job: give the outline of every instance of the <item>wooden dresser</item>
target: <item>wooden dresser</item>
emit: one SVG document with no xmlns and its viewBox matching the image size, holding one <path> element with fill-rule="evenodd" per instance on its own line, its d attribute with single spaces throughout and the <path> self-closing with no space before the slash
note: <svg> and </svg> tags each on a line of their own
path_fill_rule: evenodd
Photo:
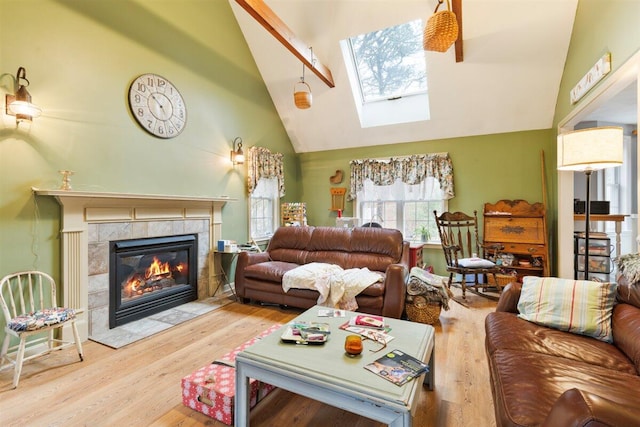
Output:
<svg viewBox="0 0 640 427">
<path fill-rule="evenodd" d="M 496 257 L 495 262 L 503 265 L 504 270 L 510 272 L 515 271 L 520 282 L 523 276 L 531 275 L 540 276 L 549 276 L 549 254 L 545 206 L 541 203 L 531 204 L 524 200 L 501 200 L 494 204 L 488 203 L 484 204 L 484 227 L 483 240 L 486 247 L 495 244 L 500 244 L 505 247 Z"/>
</svg>

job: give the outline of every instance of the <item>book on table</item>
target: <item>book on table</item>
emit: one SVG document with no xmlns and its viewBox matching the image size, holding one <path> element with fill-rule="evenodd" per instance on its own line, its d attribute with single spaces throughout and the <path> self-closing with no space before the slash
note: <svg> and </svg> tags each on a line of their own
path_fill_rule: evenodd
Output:
<svg viewBox="0 0 640 427">
<path fill-rule="evenodd" d="M 389 381 L 399 386 L 403 385 L 425 372 L 429 369 L 428 365 L 416 358 L 396 349 L 388 353 L 374 361 L 364 366 L 364 368 Z"/>
</svg>

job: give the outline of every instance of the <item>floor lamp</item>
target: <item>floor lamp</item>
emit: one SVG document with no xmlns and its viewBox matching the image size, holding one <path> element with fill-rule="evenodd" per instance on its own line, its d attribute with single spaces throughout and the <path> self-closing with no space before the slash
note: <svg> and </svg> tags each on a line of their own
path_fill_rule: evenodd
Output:
<svg viewBox="0 0 640 427">
<path fill-rule="evenodd" d="M 590 178 L 593 171 L 621 165 L 623 160 L 623 129 L 619 127 L 599 127 L 595 128 L 582 129 L 558 135 L 558 142 L 557 169 L 563 171 L 580 171 L 585 173 L 586 181 L 585 228 L 584 280 L 589 280 L 589 244 L 590 222 Z"/>
</svg>

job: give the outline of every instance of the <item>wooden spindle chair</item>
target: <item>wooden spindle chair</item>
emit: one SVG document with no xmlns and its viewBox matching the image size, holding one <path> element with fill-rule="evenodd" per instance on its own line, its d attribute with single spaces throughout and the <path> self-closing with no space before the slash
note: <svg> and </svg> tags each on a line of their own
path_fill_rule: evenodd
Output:
<svg viewBox="0 0 640 427">
<path fill-rule="evenodd" d="M 80 360 L 84 360 L 82 346 L 76 325 L 76 315 L 83 310 L 60 307 L 56 304 L 56 284 L 52 277 L 45 273 L 37 271 L 24 271 L 5 276 L 0 282 L 0 304 L 5 318 L 4 337 L 0 355 L 0 370 L 13 366 L 14 370 L 13 387 L 17 388 L 22 368 L 23 362 L 75 344 Z M 70 341 L 54 338 L 54 330 L 61 328 L 68 324 L 72 331 L 74 340 Z M 20 343 L 10 348 L 9 346 L 12 337 L 17 338 Z M 29 356 L 24 357 L 28 349 Z"/>
</svg>

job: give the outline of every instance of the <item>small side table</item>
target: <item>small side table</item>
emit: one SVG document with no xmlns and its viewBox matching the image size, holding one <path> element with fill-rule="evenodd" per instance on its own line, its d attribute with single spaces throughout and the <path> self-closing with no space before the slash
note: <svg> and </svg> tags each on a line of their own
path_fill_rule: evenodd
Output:
<svg viewBox="0 0 640 427">
<path fill-rule="evenodd" d="M 219 289 L 221 284 L 222 285 L 228 284 L 233 294 L 237 300 L 237 296 L 234 289 L 230 284 L 230 280 L 228 275 L 224 268 L 223 259 L 225 257 L 230 257 L 229 263 L 231 266 L 238 256 L 243 251 L 229 252 L 213 250 L 214 257 L 214 261 L 217 274 L 215 276 L 221 275 L 223 280 L 220 280 L 216 277 L 217 283 L 216 287 L 211 296 L 215 296 Z"/>
<path fill-rule="evenodd" d="M 415 267 L 424 268 L 423 251 L 424 243 L 416 242 L 410 242 L 409 266 L 410 268 Z"/>
<path fill-rule="evenodd" d="M 590 214 L 590 221 L 594 221 L 615 222 L 616 245 L 616 249 L 615 256 L 621 255 L 621 234 L 622 224 L 629 215 L 627 214 Z M 574 214 L 574 221 L 586 221 L 586 214 Z M 585 229 L 591 226 L 589 224 L 585 224 Z"/>
</svg>

